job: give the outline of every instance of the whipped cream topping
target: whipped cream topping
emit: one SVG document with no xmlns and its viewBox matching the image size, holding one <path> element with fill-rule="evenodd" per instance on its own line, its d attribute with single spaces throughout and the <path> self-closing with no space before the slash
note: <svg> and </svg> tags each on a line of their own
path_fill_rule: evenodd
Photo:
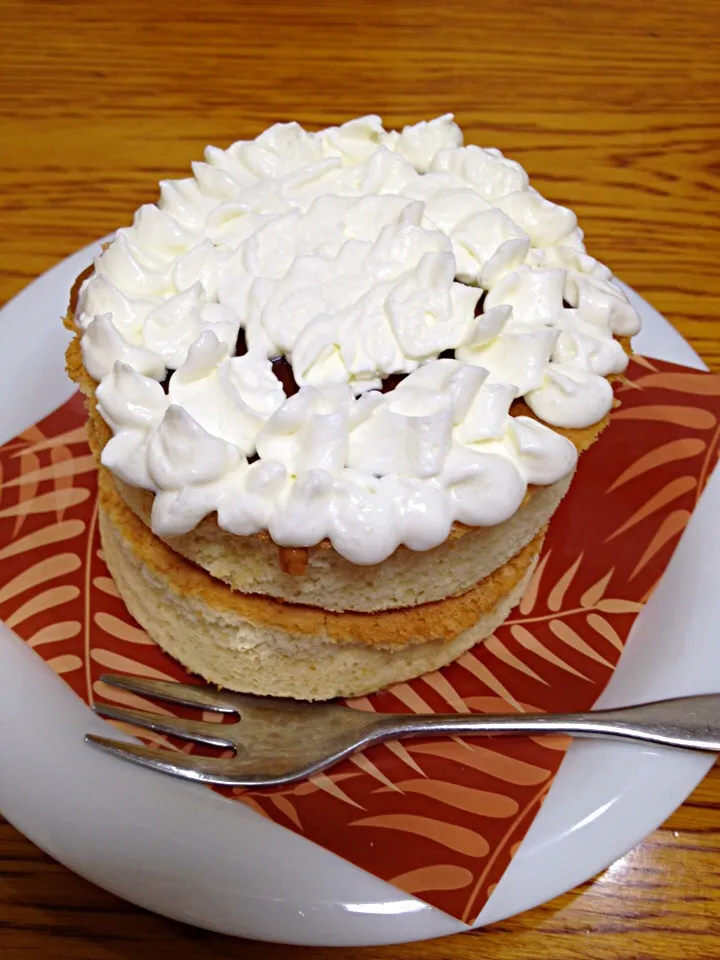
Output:
<svg viewBox="0 0 720 960">
<path fill-rule="evenodd" d="M 387 132 L 378 117 L 365 117 L 312 134 L 295 123 L 275 125 L 253 141 L 236 143 L 225 151 L 210 146 L 187 180 L 162 182 L 159 204 L 141 206 L 131 227 L 119 230 L 81 290 L 77 313 L 85 367 L 98 382 L 98 409 L 113 431 L 102 462 L 126 482 L 155 492 L 151 526 L 160 536 L 181 535 L 214 511 L 221 527 L 240 536 L 266 529 L 281 546 L 308 546 L 328 537 L 338 552 L 357 564 L 379 563 L 403 543 L 415 550 L 429 549 L 446 539 L 453 522 L 488 526 L 508 519 L 523 501 L 528 484 L 550 484 L 574 469 L 575 447 L 551 427 L 588 427 L 609 412 L 613 395 L 606 376 L 623 371 L 628 359 L 615 337 L 637 333 L 639 319 L 608 269 L 586 254 L 575 215 L 534 191 L 523 168 L 496 150 L 463 145 L 462 132 L 449 116 Z M 298 392 L 288 398 L 271 362 L 287 358 Z M 512 400 L 522 396 L 538 419 L 509 415 Z M 395 390 L 379 392 L 392 374 Z"/>
</svg>

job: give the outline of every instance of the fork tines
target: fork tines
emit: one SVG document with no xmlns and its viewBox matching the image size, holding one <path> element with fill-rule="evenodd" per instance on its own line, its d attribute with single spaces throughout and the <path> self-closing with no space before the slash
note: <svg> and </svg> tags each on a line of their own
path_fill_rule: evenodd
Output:
<svg viewBox="0 0 720 960">
<path fill-rule="evenodd" d="M 114 740 L 106 737 L 88 734 L 85 740 L 111 754 L 160 772 L 209 783 L 235 782 L 236 777 L 228 776 L 227 761 L 221 758 L 188 756 L 184 753 L 153 749 L 147 746 Z M 166 681 L 106 674 L 100 680 L 107 685 L 137 695 L 147 697 L 182 706 L 217 712 L 225 715 L 238 714 L 245 698 L 199 686 Z M 172 735 L 190 741 L 225 749 L 235 750 L 235 743 L 221 732 L 228 726 L 217 722 L 184 719 L 97 702 L 92 707 L 99 716 L 159 733 Z"/>
</svg>

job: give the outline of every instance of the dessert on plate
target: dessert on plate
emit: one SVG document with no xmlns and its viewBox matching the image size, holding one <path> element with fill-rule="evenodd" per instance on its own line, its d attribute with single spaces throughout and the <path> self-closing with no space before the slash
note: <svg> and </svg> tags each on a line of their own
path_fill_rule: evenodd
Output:
<svg viewBox="0 0 720 960">
<path fill-rule="evenodd" d="M 68 371 L 89 399 L 89 440 L 99 463 L 100 527 L 105 558 L 128 609 L 160 646 L 204 679 L 233 690 L 306 699 L 361 695 L 443 666 L 492 633 L 519 601 L 532 574 L 549 521 L 571 482 L 578 456 L 597 439 L 613 406 L 612 379 L 623 372 L 639 318 L 607 268 L 586 253 L 575 215 L 532 189 L 525 169 L 496 150 L 463 145 L 463 134 L 449 115 L 391 132 L 373 115 L 313 133 L 294 123 L 274 125 L 254 140 L 207 150 L 189 179 L 161 182 L 159 203 L 142 206 L 75 285 L 65 323 L 75 333 L 67 354 Z"/>
</svg>

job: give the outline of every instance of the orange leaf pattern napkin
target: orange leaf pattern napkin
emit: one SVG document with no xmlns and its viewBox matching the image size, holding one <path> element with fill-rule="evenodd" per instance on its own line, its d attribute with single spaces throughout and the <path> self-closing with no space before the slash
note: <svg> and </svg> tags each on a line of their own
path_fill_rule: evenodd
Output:
<svg viewBox="0 0 720 960">
<path fill-rule="evenodd" d="M 633 622 L 664 570 L 717 459 L 720 434 L 720 377 L 635 357 L 617 394 L 622 404 L 605 434 L 582 458 L 573 487 L 554 518 L 537 573 L 521 605 L 495 635 L 446 669 L 352 703 L 361 710 L 463 712 L 588 710 L 609 681 Z M 378 746 L 298 785 L 271 790 L 219 791 L 467 923 L 474 920 L 503 874 L 544 799 L 568 744 L 564 737 L 522 739 L 409 741 Z M 0 615 L 79 696 L 90 704 L 96 696 L 159 713 L 169 709 L 103 686 L 98 677 L 108 671 L 189 682 L 186 672 L 155 645 L 127 613 L 104 564 L 97 529 L 96 474 L 85 436 L 83 400 L 78 396 L 0 450 Z M 170 749 L 191 751 L 194 746 L 147 734 Z"/>
</svg>

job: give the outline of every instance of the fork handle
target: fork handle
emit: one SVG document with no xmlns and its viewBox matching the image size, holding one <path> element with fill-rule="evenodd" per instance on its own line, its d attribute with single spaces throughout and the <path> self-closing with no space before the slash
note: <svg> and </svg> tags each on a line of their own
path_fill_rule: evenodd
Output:
<svg viewBox="0 0 720 960">
<path fill-rule="evenodd" d="M 575 737 L 626 740 L 708 752 L 720 752 L 720 693 L 671 699 L 628 707 L 574 714 L 442 715 L 379 715 L 379 740 L 409 737 L 461 735 L 523 735 L 566 734 Z"/>
</svg>

